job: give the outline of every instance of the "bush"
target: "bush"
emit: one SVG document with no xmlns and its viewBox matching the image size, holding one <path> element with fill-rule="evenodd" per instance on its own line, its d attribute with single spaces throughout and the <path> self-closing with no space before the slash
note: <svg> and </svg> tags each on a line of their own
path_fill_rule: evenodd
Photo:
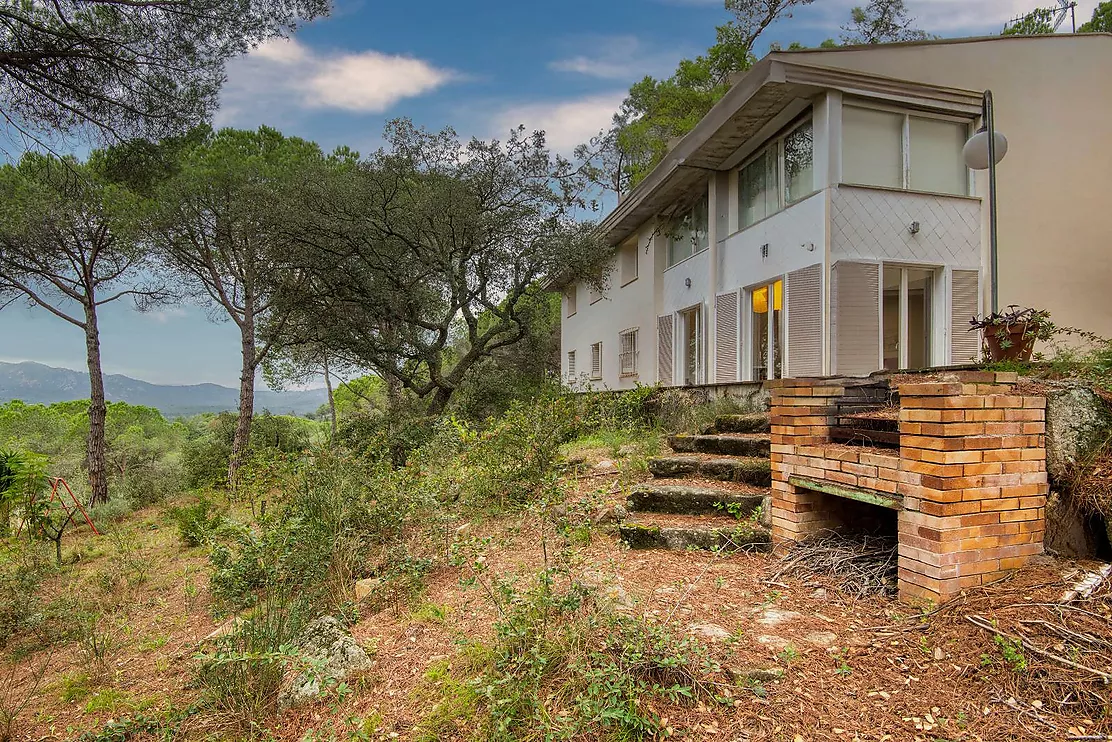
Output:
<svg viewBox="0 0 1112 742">
<path fill-rule="evenodd" d="M 665 627 L 616 612 L 596 598 L 593 590 L 573 580 L 560 579 L 558 589 L 555 571 L 543 571 L 525 592 L 499 579 L 496 592 L 505 599 L 502 618 L 496 625 L 496 639 L 490 647 L 471 648 L 469 671 L 478 673 L 465 684 L 478 698 L 488 717 L 483 736 L 495 740 L 527 740 L 589 738 L 644 739 L 661 734 L 667 726 L 655 709 L 661 704 L 729 703 L 715 691 L 724 673 L 695 638 L 675 635 Z M 435 713 L 425 723 L 426 730 L 438 723 Z M 444 685 L 452 689 L 459 680 Z"/>
<path fill-rule="evenodd" d="M 36 594 L 42 579 L 52 571 L 53 566 L 48 547 L 41 543 L 35 544 L 17 543 L 4 550 L 0 567 L 0 647 L 6 646 L 13 636 L 22 629 L 31 625 L 33 619 L 40 613 L 40 603 Z"/>
<path fill-rule="evenodd" d="M 252 738 L 264 732 L 263 722 L 277 711 L 277 700 L 282 681 L 288 667 L 300 665 L 300 659 L 291 649 L 302 627 L 307 623 L 308 607 L 303 597 L 293 598 L 287 591 L 275 590 L 235 632 L 217 640 L 215 650 L 201 656 L 196 681 L 209 708 L 230 721 L 239 732 Z"/>
<path fill-rule="evenodd" d="M 216 506 L 209 500 L 202 496 L 198 502 L 191 506 L 171 508 L 170 515 L 178 529 L 179 537 L 186 546 L 194 547 L 204 545 L 211 542 L 224 522 L 224 517 Z"/>
</svg>

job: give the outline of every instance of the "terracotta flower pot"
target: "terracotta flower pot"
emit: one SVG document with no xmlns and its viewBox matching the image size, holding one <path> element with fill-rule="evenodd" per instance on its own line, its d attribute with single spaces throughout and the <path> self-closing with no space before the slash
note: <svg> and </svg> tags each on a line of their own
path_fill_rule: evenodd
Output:
<svg viewBox="0 0 1112 742">
<path fill-rule="evenodd" d="M 1034 333 L 1027 335 L 1027 323 L 1000 328 L 991 326 L 984 329 L 983 336 L 984 344 L 991 362 L 1008 361 L 1028 361 L 1032 357 L 1035 341 Z M 1007 347 L 1003 347 L 1005 338 L 1007 342 Z"/>
</svg>

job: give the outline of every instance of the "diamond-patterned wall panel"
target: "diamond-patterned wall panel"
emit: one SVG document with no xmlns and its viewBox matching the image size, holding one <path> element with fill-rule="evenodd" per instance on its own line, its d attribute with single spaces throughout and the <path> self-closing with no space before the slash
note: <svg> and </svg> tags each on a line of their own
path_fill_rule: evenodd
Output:
<svg viewBox="0 0 1112 742">
<path fill-rule="evenodd" d="M 980 266 L 980 238 L 981 202 L 973 199 L 847 186 L 840 186 L 831 195 L 831 247 L 833 259 L 846 258 L 903 261 L 967 267 Z M 912 222 L 919 222 L 919 232 L 913 235 L 908 229 Z"/>
</svg>

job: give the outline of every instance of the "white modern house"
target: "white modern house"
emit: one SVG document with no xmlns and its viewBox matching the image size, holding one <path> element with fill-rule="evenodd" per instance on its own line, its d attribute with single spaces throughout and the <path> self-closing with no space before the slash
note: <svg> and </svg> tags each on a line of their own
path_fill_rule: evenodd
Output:
<svg viewBox="0 0 1112 742">
<path fill-rule="evenodd" d="M 641 384 L 691 385 L 961 364 L 979 355 L 979 336 L 967 331 L 971 317 L 984 311 L 995 279 L 1003 306 L 1012 303 L 1048 308 L 1057 321 L 1112 335 L 1112 259 L 1112 38 L 1110 34 L 956 40 L 774 53 L 757 63 L 601 224 L 615 258 L 607 289 L 597 294 L 582 284 L 563 285 L 563 376 L 570 385 L 619 389 Z M 981 124 L 983 91 L 995 92 L 997 126 L 1009 139 L 1008 155 L 999 168 L 999 276 L 989 272 L 987 177 L 966 169 L 961 149 Z"/>
</svg>

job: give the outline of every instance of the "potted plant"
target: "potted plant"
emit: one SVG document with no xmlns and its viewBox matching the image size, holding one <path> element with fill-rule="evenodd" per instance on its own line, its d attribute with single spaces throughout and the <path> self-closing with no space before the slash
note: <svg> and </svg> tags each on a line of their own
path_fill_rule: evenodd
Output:
<svg viewBox="0 0 1112 742">
<path fill-rule="evenodd" d="M 1055 333 L 1056 327 L 1050 320 L 1049 311 L 1008 305 L 1006 312 L 994 312 L 981 318 L 972 317 L 970 331 L 981 330 L 985 352 L 991 362 L 1008 361 L 1027 361 L 1031 359 L 1036 341 L 1046 341 Z"/>
</svg>

